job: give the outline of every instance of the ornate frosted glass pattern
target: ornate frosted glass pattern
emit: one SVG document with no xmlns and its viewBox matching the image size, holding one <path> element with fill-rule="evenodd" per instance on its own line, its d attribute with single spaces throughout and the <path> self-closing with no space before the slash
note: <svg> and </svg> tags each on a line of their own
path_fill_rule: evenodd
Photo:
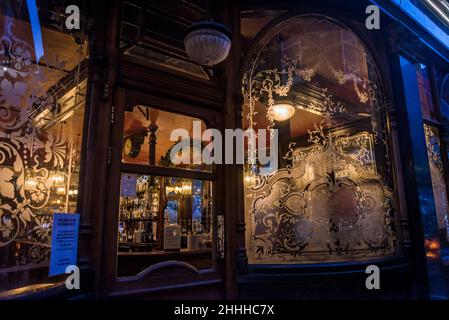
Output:
<svg viewBox="0 0 449 320">
<path fill-rule="evenodd" d="M 29 24 L 0 14 L 0 24 L 4 28 L 0 43 L 0 292 L 20 286 L 59 281 L 59 277 L 48 279 L 48 267 L 51 244 L 52 215 L 56 212 L 74 212 L 76 208 L 82 127 L 83 122 L 86 81 L 82 79 L 83 66 L 80 62 L 87 58 L 87 45 L 77 45 L 71 35 L 57 32 L 46 28 L 42 28 L 44 39 L 44 55 L 39 62 L 35 62 L 33 41 Z"/>
<path fill-rule="evenodd" d="M 436 211 L 437 217 L 438 228 L 443 231 L 446 236 L 449 236 L 449 222 L 448 218 L 449 212 L 447 192 L 443 169 L 443 164 L 441 158 L 440 145 L 438 129 L 424 123 L 424 129 L 430 169 Z"/>
<path fill-rule="evenodd" d="M 224 258 L 225 256 L 225 220 L 223 215 L 217 215 L 217 248 L 218 254 L 220 258 Z"/>
<path fill-rule="evenodd" d="M 281 150 L 288 150 L 280 158 L 282 165 L 280 169 L 269 174 L 260 174 L 263 170 L 254 162 L 245 165 L 245 204 L 247 229 L 246 244 L 249 263 L 288 263 L 321 262 L 360 259 L 394 254 L 396 239 L 394 227 L 394 199 L 389 161 L 381 87 L 376 67 L 361 41 L 351 31 L 325 17 L 307 16 L 293 18 L 283 22 L 268 32 L 253 49 L 243 80 L 245 128 L 270 128 L 282 129 L 279 142 Z M 275 122 L 270 111 L 277 102 L 286 100 L 293 104 L 296 110 L 295 114 L 289 121 Z"/>
</svg>

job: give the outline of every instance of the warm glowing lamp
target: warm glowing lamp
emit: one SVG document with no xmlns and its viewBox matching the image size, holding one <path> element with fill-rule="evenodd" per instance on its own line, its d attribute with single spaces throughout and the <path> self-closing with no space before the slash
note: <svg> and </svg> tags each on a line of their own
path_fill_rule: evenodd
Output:
<svg viewBox="0 0 449 320">
<path fill-rule="evenodd" d="M 291 118 L 295 113 L 295 108 L 291 103 L 287 102 L 279 102 L 281 103 L 277 103 L 271 107 L 269 111 L 271 115 L 272 118 L 276 121 L 285 121 Z"/>
<path fill-rule="evenodd" d="M 192 185 L 190 181 L 183 181 L 182 184 L 182 188 L 181 190 L 182 194 L 189 195 L 192 193 Z"/>
</svg>

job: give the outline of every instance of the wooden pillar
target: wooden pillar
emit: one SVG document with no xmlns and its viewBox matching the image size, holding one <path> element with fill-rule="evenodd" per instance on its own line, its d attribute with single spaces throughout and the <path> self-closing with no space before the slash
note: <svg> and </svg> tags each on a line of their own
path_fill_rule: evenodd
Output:
<svg viewBox="0 0 449 320">
<path fill-rule="evenodd" d="M 238 293 L 236 272 L 243 272 L 247 264 L 245 245 L 245 228 L 243 196 L 243 165 L 225 165 L 223 169 L 226 178 L 224 182 L 225 224 L 226 235 L 225 240 L 225 267 L 226 299 L 234 299 L 238 298 Z M 226 92 L 226 98 L 224 110 L 224 122 L 225 128 L 233 129 L 242 127 L 242 107 L 243 101 L 241 93 L 240 56 L 241 52 L 240 39 L 240 7 L 238 1 L 227 1 L 223 3 L 224 8 L 225 24 L 231 28 L 232 32 L 232 45 L 231 50 L 225 64 Z"/>
<path fill-rule="evenodd" d="M 412 264 L 412 273 L 411 294 L 413 298 L 427 299 L 429 296 L 429 289 L 427 275 L 427 271 L 426 254 L 424 246 L 424 235 L 419 198 L 419 193 L 415 168 L 415 163 L 413 155 L 413 140 L 411 134 L 413 128 L 408 118 L 406 95 L 403 80 L 400 58 L 400 51 L 390 49 L 388 57 L 389 67 L 391 79 L 391 92 L 397 107 L 390 106 L 389 118 L 390 126 L 397 127 L 397 134 L 398 138 L 393 151 L 395 170 L 399 170 L 396 174 L 397 192 L 399 193 L 400 219 L 404 225 L 405 229 L 409 229 L 410 246 L 404 242 L 404 250 L 408 256 Z M 394 41 L 389 40 L 397 45 L 400 40 Z M 403 242 L 405 238 L 399 240 Z M 396 163 L 399 159 L 400 163 Z"/>
<path fill-rule="evenodd" d="M 115 76 L 118 36 L 118 25 L 120 0 L 106 1 L 97 0 L 90 2 L 93 21 L 92 30 L 89 34 L 89 46 L 90 52 L 88 82 L 86 98 L 86 110 L 84 118 L 84 131 L 82 148 L 79 197 L 77 212 L 81 214 L 79 237 L 78 262 L 81 272 L 81 288 L 88 293 L 93 293 L 95 297 L 100 297 L 101 293 L 102 265 L 102 260 L 103 219 L 105 219 L 105 201 L 109 152 L 110 124 L 114 121 L 111 94 L 111 89 L 115 80 Z"/>
<path fill-rule="evenodd" d="M 397 200 L 396 201 L 397 211 L 395 224 L 400 227 L 398 229 L 398 241 L 399 247 L 405 255 L 410 255 L 411 246 L 410 235 L 410 225 L 407 207 L 407 203 L 405 191 L 404 174 L 401 162 L 401 155 L 399 146 L 398 129 L 397 125 L 398 117 L 397 107 L 391 103 L 387 103 L 387 116 L 391 149 L 392 165 L 394 173 L 393 177 Z"/>
</svg>

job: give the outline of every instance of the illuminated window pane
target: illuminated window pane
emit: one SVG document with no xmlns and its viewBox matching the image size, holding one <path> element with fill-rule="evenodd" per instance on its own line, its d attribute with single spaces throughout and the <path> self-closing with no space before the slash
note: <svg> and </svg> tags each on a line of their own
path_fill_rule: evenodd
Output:
<svg viewBox="0 0 449 320">
<path fill-rule="evenodd" d="M 123 173 L 121 180 L 121 190 L 118 235 L 118 276 L 124 276 L 135 275 L 154 264 L 169 260 L 184 261 L 199 269 L 210 268 L 212 264 L 212 247 L 213 231 L 212 182 L 182 178 L 141 175 Z"/>
<path fill-rule="evenodd" d="M 132 112 L 126 112 L 125 115 L 124 137 L 122 161 L 126 163 L 144 165 L 152 165 L 164 167 L 169 167 L 199 171 L 211 171 L 211 166 L 203 163 L 202 152 L 209 142 L 201 142 L 201 137 L 203 132 L 206 128 L 204 122 L 197 118 L 182 115 L 144 106 L 135 106 Z M 173 152 L 173 160 L 171 157 L 172 148 L 179 143 L 186 148 L 190 152 L 184 155 L 180 147 L 179 152 Z M 181 130 L 186 134 L 183 137 L 177 136 L 172 139 L 172 134 L 175 129 Z"/>
<path fill-rule="evenodd" d="M 244 103 L 244 127 L 255 129 L 275 128 L 279 132 L 279 170 L 268 169 L 260 163 L 245 165 L 245 184 L 246 246 L 250 264 L 277 263 L 308 263 L 351 260 L 393 255 L 396 244 L 394 225 L 394 200 L 386 139 L 382 88 L 374 61 L 359 38 L 351 31 L 324 17 L 295 17 L 268 31 L 263 37 L 244 73 L 243 81 Z M 271 113 L 285 103 L 295 106 L 294 115 L 287 120 L 280 121 Z M 248 141 L 247 152 L 251 149 Z"/>
<path fill-rule="evenodd" d="M 0 17 L 0 25 L 4 26 L 2 37 L 2 50 L 0 56 L 0 292 L 22 287 L 7 294 L 17 294 L 49 287 L 64 279 L 60 276 L 48 277 L 48 273 L 51 245 L 52 222 L 54 213 L 76 213 L 77 207 L 86 87 L 87 61 L 88 55 L 86 38 L 77 42 L 71 34 L 56 30 L 53 25 L 41 22 L 41 28 L 33 30 L 25 3 L 21 6 L 12 6 L 10 0 L 1 4 L 3 13 Z M 39 29 L 42 34 L 43 57 L 35 57 L 39 52 L 36 34 Z M 48 10 L 38 10 L 38 16 L 33 16 L 35 28 L 37 19 L 45 20 Z"/>
</svg>

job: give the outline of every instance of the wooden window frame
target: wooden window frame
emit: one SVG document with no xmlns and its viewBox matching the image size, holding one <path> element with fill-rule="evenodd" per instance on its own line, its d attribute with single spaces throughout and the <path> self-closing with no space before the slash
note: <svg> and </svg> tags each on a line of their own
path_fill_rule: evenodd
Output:
<svg viewBox="0 0 449 320">
<path fill-rule="evenodd" d="M 140 105 L 197 118 L 203 120 L 208 128 L 220 128 L 220 113 L 190 104 L 137 91 L 118 87 L 115 91 L 113 102 L 113 115 L 111 123 L 105 213 L 103 228 L 103 242 L 102 271 L 101 278 L 105 296 L 109 297 L 137 295 L 164 291 L 175 288 L 186 288 L 221 284 L 223 277 L 223 262 L 219 257 L 217 250 L 217 232 L 216 219 L 218 208 L 222 207 L 221 186 L 222 175 L 220 166 L 215 165 L 212 172 L 206 172 L 190 171 L 182 169 L 122 163 L 122 155 L 125 112 L 130 111 L 135 106 Z M 135 276 L 117 278 L 118 244 L 117 236 L 118 231 L 120 184 L 120 177 L 123 172 L 149 175 L 168 176 L 174 176 L 209 181 L 213 183 L 212 187 L 214 208 L 213 213 L 213 233 L 212 268 L 199 270 L 186 263 L 173 261 L 168 261 L 151 266 Z"/>
</svg>

